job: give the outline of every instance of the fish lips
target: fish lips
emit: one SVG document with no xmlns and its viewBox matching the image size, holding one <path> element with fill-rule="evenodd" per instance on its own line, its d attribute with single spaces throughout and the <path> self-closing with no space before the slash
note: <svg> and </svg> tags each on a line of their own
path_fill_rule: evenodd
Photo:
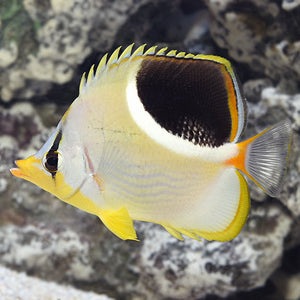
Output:
<svg viewBox="0 0 300 300">
<path fill-rule="evenodd" d="M 17 168 L 11 168 L 10 171 L 14 176 L 28 180 L 29 180 L 32 178 L 31 174 L 33 170 L 32 169 L 33 164 L 35 163 L 39 163 L 40 160 L 37 159 L 33 156 L 31 156 L 25 159 L 15 161 Z"/>
<path fill-rule="evenodd" d="M 16 164 L 18 168 L 11 168 L 10 170 L 11 174 L 12 174 L 17 177 L 27 179 L 25 178 L 29 178 L 29 176 L 25 174 L 24 170 L 22 170 L 22 161 L 25 161 L 23 160 L 16 160 L 15 163 Z"/>
</svg>

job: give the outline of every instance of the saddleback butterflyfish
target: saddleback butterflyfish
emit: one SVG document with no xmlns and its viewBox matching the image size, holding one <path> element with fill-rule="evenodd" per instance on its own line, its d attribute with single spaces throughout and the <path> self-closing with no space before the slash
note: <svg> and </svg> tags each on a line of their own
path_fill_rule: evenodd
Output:
<svg viewBox="0 0 300 300">
<path fill-rule="evenodd" d="M 292 131 L 289 121 L 282 121 L 246 141 L 238 142 L 246 126 L 247 113 L 246 104 L 236 76 L 229 61 L 218 56 L 185 54 L 174 50 L 166 52 L 166 47 L 158 51 L 155 46 L 145 50 L 145 44 L 132 52 L 133 45 L 129 45 L 120 55 L 120 46 L 108 59 L 107 54 L 102 58 L 96 70 L 92 67 L 87 76 L 83 75 L 80 85 L 79 94 L 59 123 L 55 131 L 39 151 L 26 159 L 16 161 L 17 168 L 11 169 L 12 174 L 32 182 L 67 203 L 99 217 L 110 230 L 121 239 L 137 239 L 132 220 L 152 222 L 162 225 L 171 235 L 182 241 L 184 235 L 196 239 L 200 237 L 210 240 L 229 241 L 238 235 L 246 221 L 250 205 L 248 186 L 244 176 L 246 175 L 271 196 L 278 196 L 283 183 Z"/>
</svg>

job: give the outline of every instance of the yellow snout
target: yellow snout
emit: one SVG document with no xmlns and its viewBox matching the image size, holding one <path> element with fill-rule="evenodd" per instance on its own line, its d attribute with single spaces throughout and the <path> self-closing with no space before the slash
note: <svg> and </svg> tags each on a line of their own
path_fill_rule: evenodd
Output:
<svg viewBox="0 0 300 300">
<path fill-rule="evenodd" d="M 41 164 L 41 159 L 37 159 L 35 156 L 31 156 L 25 159 L 15 161 L 15 165 L 16 164 L 18 168 L 14 168 L 10 169 L 10 172 L 15 176 L 32 182 L 34 177 L 36 176 L 38 171 L 41 172 L 40 168 L 39 167 Z"/>
</svg>

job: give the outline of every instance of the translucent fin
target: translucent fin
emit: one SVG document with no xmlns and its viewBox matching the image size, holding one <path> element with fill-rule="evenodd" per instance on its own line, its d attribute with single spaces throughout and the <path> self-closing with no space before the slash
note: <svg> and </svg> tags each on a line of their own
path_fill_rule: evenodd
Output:
<svg viewBox="0 0 300 300">
<path fill-rule="evenodd" d="M 104 210 L 100 213 L 99 217 L 106 227 L 115 234 L 115 235 L 124 240 L 129 239 L 138 241 L 136 234 L 136 232 L 133 226 L 133 221 L 130 217 L 126 208 L 124 207 L 123 207 L 117 211 L 108 210 Z"/>
<path fill-rule="evenodd" d="M 185 239 L 182 236 L 178 231 L 173 228 L 169 226 L 162 225 L 165 229 L 167 231 L 173 236 L 179 240 L 183 241 Z"/>
<path fill-rule="evenodd" d="M 292 130 L 291 125 L 289 121 L 283 121 L 271 127 L 249 140 L 249 142 L 245 159 L 245 166 L 246 174 L 262 188 L 268 195 L 275 197 L 279 195 L 284 181 L 284 176 L 286 172 L 288 156 L 291 142 Z"/>
</svg>

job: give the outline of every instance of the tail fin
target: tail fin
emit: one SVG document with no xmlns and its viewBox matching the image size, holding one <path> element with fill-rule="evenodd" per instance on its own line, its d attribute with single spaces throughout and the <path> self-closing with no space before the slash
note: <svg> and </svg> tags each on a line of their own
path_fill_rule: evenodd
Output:
<svg viewBox="0 0 300 300">
<path fill-rule="evenodd" d="M 240 155 L 241 157 L 236 160 L 237 164 L 235 162 L 236 167 L 242 171 L 269 195 L 273 197 L 278 196 L 283 185 L 284 176 L 286 172 L 288 156 L 290 148 L 292 134 L 292 130 L 290 122 L 286 120 L 275 125 L 267 129 L 250 139 L 238 144 L 240 148 Z"/>
</svg>

